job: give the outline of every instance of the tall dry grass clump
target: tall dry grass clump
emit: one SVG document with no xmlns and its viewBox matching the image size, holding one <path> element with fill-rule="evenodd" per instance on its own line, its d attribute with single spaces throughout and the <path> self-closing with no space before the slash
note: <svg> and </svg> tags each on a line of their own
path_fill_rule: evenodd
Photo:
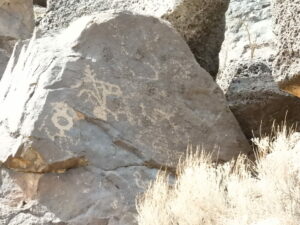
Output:
<svg viewBox="0 0 300 225">
<path fill-rule="evenodd" d="M 253 140 L 257 148 L 256 154 L 257 158 L 255 163 L 249 161 L 242 155 L 236 160 L 220 165 L 215 164 L 211 161 L 211 157 L 203 153 L 189 154 L 178 167 L 178 174 L 176 178 L 168 177 L 165 172 L 160 173 L 144 194 L 137 199 L 138 219 L 138 225 L 300 225 L 300 144 L 296 145 L 300 138 L 298 134 L 288 130 L 285 126 L 269 137 L 258 138 Z"/>
</svg>

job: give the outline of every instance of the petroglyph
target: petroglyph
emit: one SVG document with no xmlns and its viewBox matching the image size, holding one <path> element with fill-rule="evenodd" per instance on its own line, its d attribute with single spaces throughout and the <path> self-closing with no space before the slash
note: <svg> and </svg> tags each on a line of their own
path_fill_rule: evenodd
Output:
<svg viewBox="0 0 300 225">
<path fill-rule="evenodd" d="M 142 174 L 140 172 L 136 171 L 133 173 L 133 174 L 135 182 L 137 186 L 138 187 L 142 189 L 146 189 L 149 184 L 149 183 L 144 181 L 143 178 Z"/>
<path fill-rule="evenodd" d="M 153 123 L 162 122 L 160 121 L 166 120 L 171 124 L 170 120 L 173 115 L 173 113 L 169 113 L 162 110 L 163 109 L 153 108 L 151 106 L 150 111 L 149 109 L 146 109 L 145 105 L 142 103 L 141 102 L 140 106 L 142 110 L 142 115 L 148 119 Z"/>
<path fill-rule="evenodd" d="M 84 119 L 83 115 L 75 110 L 66 103 L 62 102 L 55 102 L 51 103 L 52 113 L 46 114 L 41 123 L 39 127 L 39 131 L 47 136 L 51 140 L 55 142 L 58 147 L 74 145 L 78 144 L 80 140 L 76 138 L 72 138 L 68 133 L 74 126 L 76 121 Z M 64 147 L 65 151 L 69 151 L 72 152 L 72 150 Z M 49 124 L 53 125 L 53 127 L 48 125 Z"/>
<path fill-rule="evenodd" d="M 96 75 L 94 71 L 91 69 L 90 65 L 86 65 L 84 72 L 84 77 L 83 79 L 85 88 L 79 92 L 78 97 L 83 97 L 85 98 L 84 102 L 89 102 L 95 106 L 93 110 L 93 114 L 98 118 L 103 120 L 107 120 L 109 115 L 113 117 L 116 121 L 118 118 L 118 116 L 116 112 L 114 112 L 107 107 L 107 98 L 110 96 L 114 96 L 119 97 L 123 94 L 119 86 L 106 82 L 99 80 L 96 79 Z"/>
<path fill-rule="evenodd" d="M 59 136 L 63 137 L 67 136 L 65 134 L 65 132 L 70 130 L 73 126 L 73 120 L 75 113 L 76 112 L 72 109 L 65 103 L 59 102 L 61 103 L 53 103 L 51 104 L 55 110 L 55 112 L 51 118 L 51 120 L 54 125 L 59 131 Z"/>
</svg>

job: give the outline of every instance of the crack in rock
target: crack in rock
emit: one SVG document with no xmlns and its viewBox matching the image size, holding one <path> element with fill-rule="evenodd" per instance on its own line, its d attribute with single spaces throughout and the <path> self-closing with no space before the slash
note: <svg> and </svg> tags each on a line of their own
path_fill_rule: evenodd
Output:
<svg viewBox="0 0 300 225">
<path fill-rule="evenodd" d="M 47 163 L 39 152 L 33 148 L 29 147 L 18 156 L 9 156 L 7 160 L 2 164 L 3 167 L 14 170 L 19 172 L 34 173 L 64 173 L 68 170 L 74 168 L 83 167 L 88 165 L 88 161 L 84 156 L 74 157 L 64 160 L 51 163 Z"/>
</svg>

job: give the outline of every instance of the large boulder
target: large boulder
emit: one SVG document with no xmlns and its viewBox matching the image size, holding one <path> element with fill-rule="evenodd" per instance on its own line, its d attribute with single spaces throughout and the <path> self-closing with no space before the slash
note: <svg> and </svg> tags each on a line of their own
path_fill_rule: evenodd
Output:
<svg viewBox="0 0 300 225">
<path fill-rule="evenodd" d="M 188 144 L 198 145 L 209 152 L 213 152 L 215 160 L 225 161 L 237 156 L 240 152 L 249 153 L 249 146 L 234 117 L 228 108 L 223 93 L 207 72 L 199 66 L 189 48 L 177 32 L 167 23 L 153 17 L 122 13 L 120 14 L 101 14 L 80 19 L 59 35 L 34 38 L 28 43 L 22 43 L 16 46 L 0 85 L 0 143 L 1 149 L 0 158 L 5 168 L 21 171 L 24 175 L 10 175 L 8 170 L 2 171 L 7 181 L 1 185 L 11 185 L 12 181 L 19 182 L 25 195 L 34 196 L 35 200 L 48 211 L 49 218 L 53 214 L 62 221 L 74 224 L 135 224 L 133 216 L 135 212 L 134 201 L 136 194 L 144 189 L 148 180 L 154 178 L 157 169 L 164 168 L 172 172 L 179 159 L 185 152 Z M 13 216 L 3 213 L 0 219 L 5 220 L 21 216 L 18 212 Z M 40 177 L 27 178 L 23 176 L 30 172 L 39 173 Z M 21 208 L 31 202 L 26 199 L 25 203 L 20 202 Z M 31 210 L 19 211 L 29 215 Z M 51 173 L 63 173 L 58 175 Z"/>
<path fill-rule="evenodd" d="M 277 52 L 275 60 L 273 64 L 274 70 L 274 74 L 276 81 L 279 85 L 281 89 L 299 97 L 300 97 L 300 25 L 300 0 L 290 0 L 284 1 L 278 0 L 274 0 L 273 3 L 274 32 L 277 36 L 278 45 L 277 48 Z"/>
<path fill-rule="evenodd" d="M 277 43 L 272 28 L 272 10 L 271 1 L 259 0 L 252 1 L 246 0 L 231 0 L 226 16 L 226 28 L 225 39 L 220 54 L 220 69 L 217 78 L 217 82 L 220 86 L 225 94 L 229 104 L 230 108 L 238 120 L 247 137 L 257 136 L 270 133 L 274 121 L 280 123 L 285 120 L 290 124 L 296 123 L 300 121 L 300 100 L 280 90 L 274 79 L 273 70 L 272 66 L 276 52 L 276 47 Z"/>
<path fill-rule="evenodd" d="M 69 23 L 75 19 L 84 15 L 89 15 L 93 12 L 99 12 L 108 10 L 121 11 L 127 10 L 142 14 L 150 15 L 168 20 L 186 40 L 200 65 L 210 73 L 214 78 L 218 71 L 218 55 L 224 37 L 225 21 L 225 13 L 228 6 L 229 0 L 212 0 L 208 1 L 190 0 L 138 0 L 134 1 L 122 0 L 100 0 L 96 1 L 92 0 L 49 0 L 47 8 L 47 13 L 40 26 L 41 30 L 55 30 L 67 27 Z"/>
</svg>

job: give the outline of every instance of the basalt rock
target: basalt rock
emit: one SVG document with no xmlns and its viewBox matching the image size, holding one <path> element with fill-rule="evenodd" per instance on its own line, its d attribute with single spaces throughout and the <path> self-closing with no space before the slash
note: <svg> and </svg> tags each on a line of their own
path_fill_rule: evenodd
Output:
<svg viewBox="0 0 300 225">
<path fill-rule="evenodd" d="M 9 59 L 9 56 L 5 50 L 1 49 L 0 50 L 0 80 L 2 76 L 2 74 L 3 74 L 6 67 L 7 63 Z"/>
<path fill-rule="evenodd" d="M 276 48 L 277 44 L 276 37 L 273 32 L 273 27 L 272 6 L 271 1 L 259 0 L 231 0 L 226 16 L 226 26 L 225 39 L 220 54 L 220 69 L 217 78 L 217 82 L 224 92 L 228 101 L 230 108 L 239 122 L 244 132 L 248 138 L 270 133 L 273 123 L 281 124 L 284 120 L 288 124 L 298 123 L 300 119 L 299 111 L 300 107 L 300 100 L 280 89 L 275 79 L 274 61 L 276 53 Z M 285 5 L 286 1 L 281 4 Z M 284 15 L 284 12 L 279 15 Z M 279 25 L 282 22 L 278 21 Z"/>
<path fill-rule="evenodd" d="M 33 9 L 32 0 L 0 0 L 0 36 L 9 37 L 17 39 L 23 39 L 30 38 L 32 34 L 34 28 L 34 24 Z"/>
<path fill-rule="evenodd" d="M 33 11 L 32 0 L 0 0 L 0 80 L 4 72 L 9 58 L 12 52 L 15 43 L 20 39 L 26 39 L 31 37 L 34 27 Z"/>
<path fill-rule="evenodd" d="M 99 12 L 108 10 L 121 11 L 131 11 L 141 14 L 150 15 L 168 20 L 184 38 L 188 44 L 197 60 L 203 68 L 207 70 L 214 78 L 218 72 L 219 62 L 218 55 L 224 37 L 225 23 L 225 14 L 230 0 L 163 0 L 139 0 L 135 1 L 121 0 L 100 0 L 96 1 L 92 0 L 50 0 L 48 4 L 46 17 L 41 22 L 40 28 L 44 31 L 51 30 L 49 31 L 58 30 L 68 26 L 71 21 L 84 15 L 89 15 L 94 12 Z"/>
<path fill-rule="evenodd" d="M 300 21 L 300 0 L 290 0 L 286 1 L 274 0 L 273 3 L 273 8 L 274 32 L 276 35 L 278 43 L 277 48 L 277 53 L 273 64 L 275 80 L 279 85 L 281 89 L 296 96 L 300 97 L 300 29 L 299 25 Z"/>
<path fill-rule="evenodd" d="M 135 224 L 135 198 L 155 176 L 158 169 L 164 168 L 172 173 L 179 159 L 185 152 L 188 144 L 199 145 L 208 152 L 212 152 L 215 160 L 226 161 L 237 156 L 240 152 L 249 153 L 249 146 L 234 117 L 228 108 L 222 91 L 207 72 L 199 66 L 185 41 L 181 37 L 168 23 L 153 17 L 124 13 L 116 14 L 110 13 L 81 18 L 61 33 L 40 38 L 33 37 L 30 41 L 18 44 L 15 48 L 7 69 L 0 83 L 0 159 L 3 164 L 1 190 L 7 190 L 7 195 L 1 195 L 1 201 L 6 202 L 6 196 L 10 196 L 19 207 L 0 214 L 0 219 L 4 221 L 17 220 L 22 216 L 24 224 L 33 220 L 64 224 L 103 224 L 130 225 Z M 16 184 L 21 188 L 19 197 L 12 197 L 13 193 L 4 188 Z M 28 174 L 33 175 L 29 180 Z M 35 212 L 40 208 L 40 213 Z"/>
<path fill-rule="evenodd" d="M 222 77 L 218 77 L 218 82 L 220 86 L 224 91 L 230 108 L 237 119 L 245 134 L 249 138 L 272 134 L 273 125 L 281 125 L 284 121 L 288 127 L 297 124 L 300 120 L 299 109 L 300 111 L 300 99 L 280 90 L 272 75 L 272 63 L 262 60 L 256 60 L 256 62 L 240 61 L 227 67 L 222 73 Z"/>
</svg>

